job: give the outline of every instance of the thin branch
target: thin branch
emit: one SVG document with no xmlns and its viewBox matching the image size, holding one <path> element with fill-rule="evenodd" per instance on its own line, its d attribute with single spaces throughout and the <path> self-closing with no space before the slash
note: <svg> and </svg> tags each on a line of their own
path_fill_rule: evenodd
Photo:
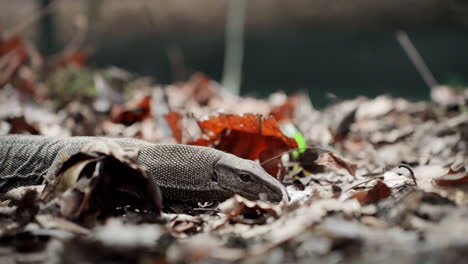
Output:
<svg viewBox="0 0 468 264">
<path fill-rule="evenodd" d="M 76 52 L 81 46 L 85 40 L 88 32 L 89 27 L 88 26 L 88 17 L 83 15 L 79 15 L 75 18 L 76 32 L 73 38 L 69 41 L 63 50 L 62 54 L 70 54 Z"/>
<path fill-rule="evenodd" d="M 242 78 L 242 67 L 243 61 L 245 16 L 246 12 L 247 2 L 246 0 L 227 0 L 227 11 L 225 35 L 225 50 L 223 71 L 222 82 L 221 80 L 222 86 L 236 95 L 239 95 Z"/>
<path fill-rule="evenodd" d="M 385 177 L 381 176 L 377 176 L 367 180 L 365 180 L 354 185 L 345 190 L 343 193 L 347 192 L 363 184 L 368 183 L 374 180 L 379 179 L 381 180 Z"/>
<path fill-rule="evenodd" d="M 166 49 L 168 59 L 170 66 L 172 78 L 173 83 L 174 82 L 180 82 L 185 81 L 187 77 L 186 70 L 183 53 L 180 47 L 175 45 L 169 45 Z"/>
<path fill-rule="evenodd" d="M 65 46 L 62 50 L 54 54 L 47 56 L 47 60 L 54 61 L 58 60 L 79 50 L 85 41 L 89 31 L 88 17 L 83 15 L 79 15 L 75 17 L 75 23 L 76 31 L 72 38 Z"/>
<path fill-rule="evenodd" d="M 396 37 L 399 43 L 413 64 L 424 81 L 429 88 L 432 88 L 438 85 L 437 81 L 420 54 L 409 38 L 408 34 L 404 31 L 396 31 Z"/>
<path fill-rule="evenodd" d="M 185 81 L 187 76 L 187 71 L 185 65 L 184 56 L 181 48 L 172 41 L 169 41 L 165 48 L 167 58 L 170 69 L 171 74 L 172 82 Z M 141 4 L 148 24 L 150 28 L 150 32 L 156 34 L 156 29 L 159 29 L 165 35 L 169 35 L 168 26 L 169 28 L 168 18 L 167 14 L 161 15 L 162 14 L 156 15 L 154 9 L 151 4 L 151 0 L 142 0 Z"/>
<path fill-rule="evenodd" d="M 8 31 L 4 33 L 5 38 L 9 38 L 14 35 L 18 34 L 24 30 L 29 26 L 34 23 L 38 20 L 52 12 L 57 8 L 60 1 L 61 0 L 55 0 L 51 2 L 46 6 L 46 7 L 39 10 L 39 11 L 35 10 L 34 13 L 30 14 L 31 15 L 26 16 L 24 20 Z"/>
<path fill-rule="evenodd" d="M 262 165 L 263 165 L 272 161 L 276 159 L 281 157 L 282 155 L 291 153 L 296 151 L 305 150 L 319 150 L 323 152 L 321 153 L 328 152 L 333 152 L 331 151 L 323 148 L 315 147 L 306 147 L 304 148 L 296 148 L 288 151 L 282 152 L 282 153 L 271 158 L 259 164 Z"/>
<path fill-rule="evenodd" d="M 401 164 L 397 167 L 400 168 L 404 168 L 408 170 L 409 171 L 413 181 L 414 181 L 415 186 L 418 186 L 414 173 L 410 166 L 409 166 L 405 164 Z"/>
</svg>

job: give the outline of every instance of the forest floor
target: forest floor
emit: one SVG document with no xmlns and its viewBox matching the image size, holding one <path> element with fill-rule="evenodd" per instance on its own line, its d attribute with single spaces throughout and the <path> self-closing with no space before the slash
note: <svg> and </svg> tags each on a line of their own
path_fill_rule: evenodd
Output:
<svg viewBox="0 0 468 264">
<path fill-rule="evenodd" d="M 80 53 L 66 55 L 45 70 L 38 65 L 37 55 L 14 38 L 0 50 L 0 61 L 7 66 L 0 77 L 0 135 L 23 133 L 51 136 L 99 136 L 140 138 L 156 143 L 179 143 L 209 146 L 246 158 L 258 160 L 266 170 L 285 185 L 291 200 L 286 203 L 275 204 L 264 201 L 250 201 L 238 195 L 220 203 L 201 203 L 191 204 L 163 202 L 162 208 L 143 210 L 136 201 L 141 199 L 139 185 L 128 187 L 128 196 L 119 197 L 119 204 L 108 203 L 118 198 L 103 196 L 109 193 L 89 183 L 83 187 L 84 171 L 77 160 L 74 164 L 67 163 L 72 172 L 59 174 L 70 185 L 50 191 L 57 180 L 44 185 L 19 187 L 0 196 L 0 263 L 47 263 L 285 263 L 465 263 L 468 256 L 468 108 L 468 90 L 444 86 L 434 87 L 431 94 L 432 101 L 416 102 L 384 95 L 373 98 L 359 97 L 345 101 L 335 97 L 328 107 L 320 110 L 314 108 L 305 94 L 286 95 L 280 92 L 274 93 L 264 100 L 235 96 L 223 90 L 219 85 L 202 74 L 195 74 L 186 82 L 162 86 L 119 69 L 92 70 L 84 67 Z M 115 157 L 121 163 L 143 173 L 137 164 L 127 164 Z M 102 173 L 92 177 L 103 178 L 108 174 Z"/>
</svg>

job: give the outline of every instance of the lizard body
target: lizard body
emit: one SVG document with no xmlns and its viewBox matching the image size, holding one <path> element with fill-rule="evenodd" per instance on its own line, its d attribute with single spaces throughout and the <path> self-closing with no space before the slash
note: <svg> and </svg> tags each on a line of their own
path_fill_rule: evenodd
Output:
<svg viewBox="0 0 468 264">
<path fill-rule="evenodd" d="M 204 201 L 222 201 L 235 194 L 239 194 L 249 199 L 255 200 L 259 198 L 259 194 L 264 193 L 268 200 L 276 202 L 287 201 L 288 196 L 284 186 L 278 181 L 264 171 L 258 164 L 212 148 L 177 144 L 155 144 L 142 140 L 126 138 L 72 137 L 54 137 L 14 135 L 0 136 L 0 192 L 5 192 L 15 187 L 41 184 L 50 180 L 54 176 L 63 160 L 80 151 L 82 146 L 97 139 L 104 139 L 113 141 L 125 149 L 139 149 L 138 163 L 146 168 L 147 172 L 160 188 L 164 199 L 195 202 Z"/>
</svg>

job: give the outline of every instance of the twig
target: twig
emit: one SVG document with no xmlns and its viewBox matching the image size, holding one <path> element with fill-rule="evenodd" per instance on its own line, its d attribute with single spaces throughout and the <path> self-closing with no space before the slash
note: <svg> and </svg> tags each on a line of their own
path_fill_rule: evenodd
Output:
<svg viewBox="0 0 468 264">
<path fill-rule="evenodd" d="M 222 86 L 236 95 L 239 95 L 242 76 L 242 72 L 244 36 L 245 18 L 247 4 L 247 0 L 227 0 L 227 12 L 225 34 L 225 50 L 222 81 L 221 80 Z"/>
<path fill-rule="evenodd" d="M 282 153 L 271 158 L 267 160 L 260 163 L 260 165 L 263 165 L 276 159 L 281 157 L 282 155 L 291 153 L 295 151 L 306 150 L 320 150 L 323 152 L 321 153 L 328 152 L 333 152 L 331 151 L 323 148 L 315 147 L 307 147 L 303 148 L 296 148 L 288 151 L 282 152 Z"/>
<path fill-rule="evenodd" d="M 172 80 L 173 82 L 182 81 L 186 80 L 187 71 L 185 65 L 183 52 L 182 52 L 181 48 L 172 41 L 169 41 L 165 48 L 167 58 L 170 69 Z M 164 35 L 168 35 L 169 33 L 167 28 L 169 27 L 168 16 L 166 15 L 160 16 L 162 15 L 157 16 L 153 10 L 154 9 L 151 4 L 151 0 L 142 0 L 141 4 L 147 21 L 150 27 L 150 32 L 156 35 L 156 29 L 158 28 Z"/>
<path fill-rule="evenodd" d="M 62 54 L 70 54 L 78 50 L 86 38 L 88 31 L 88 17 L 82 15 L 78 15 L 75 19 L 76 19 L 75 23 L 76 27 L 76 32 L 74 36 L 67 44 L 63 50 Z"/>
<path fill-rule="evenodd" d="M 217 212 L 217 213 L 221 212 L 221 210 L 214 208 L 191 208 L 195 211 L 208 211 Z"/>
<path fill-rule="evenodd" d="M 414 182 L 415 186 L 418 186 L 414 173 L 410 166 L 409 166 L 405 164 L 401 164 L 397 167 L 399 168 L 403 168 L 407 169 L 410 173 L 411 177 Z"/>
<path fill-rule="evenodd" d="M 54 54 L 47 56 L 47 60 L 52 61 L 56 61 L 67 56 L 68 55 L 72 54 L 78 50 L 85 40 L 88 33 L 89 27 L 88 22 L 88 16 L 78 15 L 75 19 L 76 32 L 73 37 L 65 46 L 62 50 Z"/>
<path fill-rule="evenodd" d="M 186 71 L 186 69 L 184 59 L 184 55 L 180 47 L 173 44 L 169 45 L 166 49 L 168 59 L 170 66 L 172 78 L 173 83 L 174 82 L 181 82 L 185 81 L 187 76 Z"/>
<path fill-rule="evenodd" d="M 149 31 L 154 34 L 156 29 L 158 28 L 161 23 L 161 20 L 159 24 L 158 22 L 158 17 L 154 14 L 152 6 L 150 2 L 150 0 L 144 0 L 142 1 L 141 2 L 143 11 L 145 15 L 145 17 L 149 25 Z M 168 109 L 168 113 L 172 111 L 170 106 L 166 87 L 162 87 L 163 99 L 163 100 L 166 105 Z M 172 66 L 171 58 L 170 55 L 169 50 L 166 46 L 166 56 L 167 54 L 169 64 Z M 173 70 L 172 68 L 171 66 L 171 70 Z"/>
<path fill-rule="evenodd" d="M 343 193 L 346 192 L 347 192 L 361 185 L 372 181 L 378 179 L 383 179 L 383 176 L 377 176 L 379 177 L 375 177 L 364 181 L 356 184 L 350 187 L 343 192 Z"/>
<path fill-rule="evenodd" d="M 10 37 L 19 33 L 24 30 L 30 25 L 34 23 L 38 20 L 42 18 L 44 16 L 50 13 L 56 9 L 60 1 L 59 0 L 55 0 L 51 2 L 46 6 L 46 7 L 38 11 L 34 11 L 34 13 L 27 16 L 23 21 L 23 22 L 18 24 L 8 31 L 4 33 L 5 38 L 10 38 Z"/>
<path fill-rule="evenodd" d="M 370 177 L 374 177 L 382 174 L 385 172 L 377 172 L 373 173 L 369 173 L 361 175 L 363 177 L 367 177 L 365 178 Z"/>
<path fill-rule="evenodd" d="M 396 37 L 399 43 L 413 64 L 424 81 L 428 87 L 432 89 L 434 87 L 438 85 L 437 81 L 420 54 L 409 38 L 407 33 L 404 31 L 396 31 Z"/>
<path fill-rule="evenodd" d="M 383 176 L 377 176 L 379 177 L 374 177 L 370 179 L 364 181 L 356 184 L 352 186 L 343 192 L 346 192 L 359 186 L 360 185 L 370 182 L 376 179 L 383 179 Z M 403 168 L 402 167 L 407 169 L 410 173 L 413 180 L 415 184 L 415 186 L 417 186 L 417 182 L 412 169 L 407 165 L 405 164 L 401 164 L 397 167 L 399 168 Z M 385 172 L 385 168 L 384 170 L 383 174 Z"/>
</svg>

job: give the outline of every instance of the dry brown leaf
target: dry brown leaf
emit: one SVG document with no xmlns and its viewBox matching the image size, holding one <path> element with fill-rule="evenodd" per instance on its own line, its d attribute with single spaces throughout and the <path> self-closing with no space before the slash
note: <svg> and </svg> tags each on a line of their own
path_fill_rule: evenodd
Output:
<svg viewBox="0 0 468 264">
<path fill-rule="evenodd" d="M 452 165 L 447 173 L 447 174 L 433 180 L 435 184 L 439 185 L 440 186 L 455 186 L 468 184 L 468 171 L 466 171 L 465 167 L 459 162 Z"/>
<path fill-rule="evenodd" d="M 132 151 L 126 151 L 116 144 L 111 144 L 111 141 L 97 140 L 82 147 L 82 151 L 72 156 L 62 164 L 55 179 L 46 187 L 42 195 L 43 200 L 47 203 L 42 209 L 44 213 L 63 217 L 85 226 L 93 226 L 98 218 L 104 219 L 115 214 L 117 209 L 126 206 L 137 208 L 139 212 L 149 211 L 158 216 L 161 209 L 161 192 L 154 182 L 136 162 L 136 153 Z"/>
<path fill-rule="evenodd" d="M 355 176 L 357 165 L 353 163 L 351 163 L 337 156 L 331 152 L 321 153 L 316 163 L 318 164 L 334 170 L 338 170 L 343 169 L 347 170 L 350 175 Z"/>
<path fill-rule="evenodd" d="M 346 199 L 356 199 L 362 204 L 368 204 L 375 203 L 390 196 L 392 192 L 391 190 L 386 184 L 379 180 L 371 189 L 354 193 L 348 198 Z"/>
<path fill-rule="evenodd" d="M 186 237 L 190 234 L 193 234 L 200 231 L 201 230 L 200 223 L 200 219 L 198 218 L 188 216 L 186 217 L 182 217 L 178 215 L 167 224 L 166 223 L 166 227 L 171 231 L 171 233 L 177 237 L 182 238 Z"/>
</svg>

